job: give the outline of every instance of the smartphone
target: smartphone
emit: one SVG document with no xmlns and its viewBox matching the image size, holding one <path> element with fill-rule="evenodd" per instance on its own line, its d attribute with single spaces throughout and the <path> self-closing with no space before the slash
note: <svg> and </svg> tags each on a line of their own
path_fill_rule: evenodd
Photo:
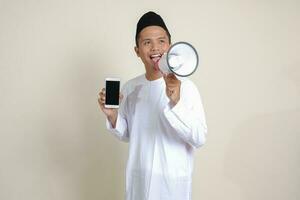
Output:
<svg viewBox="0 0 300 200">
<path fill-rule="evenodd" d="M 120 78 L 106 78 L 105 81 L 106 94 L 105 95 L 105 108 L 119 108 L 119 102 L 120 84 Z"/>
</svg>

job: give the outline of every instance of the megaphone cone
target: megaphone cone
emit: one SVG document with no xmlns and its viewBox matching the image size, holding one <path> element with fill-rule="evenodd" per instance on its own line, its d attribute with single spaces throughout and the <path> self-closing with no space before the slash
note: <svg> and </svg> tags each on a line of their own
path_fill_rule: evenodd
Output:
<svg viewBox="0 0 300 200">
<path fill-rule="evenodd" d="M 194 47 L 190 44 L 186 42 L 177 42 L 170 47 L 167 53 L 162 56 L 158 63 L 158 66 L 160 70 L 164 73 L 173 73 L 178 76 L 183 77 L 189 76 L 195 72 L 199 63 L 199 58 L 197 52 Z"/>
</svg>

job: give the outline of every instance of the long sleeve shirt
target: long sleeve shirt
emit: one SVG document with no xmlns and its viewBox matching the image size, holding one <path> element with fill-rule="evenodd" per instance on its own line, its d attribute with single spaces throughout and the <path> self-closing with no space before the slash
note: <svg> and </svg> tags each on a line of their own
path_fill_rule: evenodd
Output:
<svg viewBox="0 0 300 200">
<path fill-rule="evenodd" d="M 205 143 L 207 131 L 206 121 L 200 95 L 195 85 L 190 80 L 186 79 L 181 80 L 180 99 L 178 103 L 173 107 L 170 106 L 169 98 L 166 95 L 166 86 L 163 78 L 152 81 L 148 81 L 143 74 L 127 82 L 122 89 L 123 98 L 119 110 L 115 128 L 113 128 L 107 119 L 107 128 L 119 139 L 129 143 L 129 154 L 126 171 L 126 200 L 191 200 L 191 188 L 193 165 L 193 155 L 194 149 L 200 147 Z"/>
</svg>

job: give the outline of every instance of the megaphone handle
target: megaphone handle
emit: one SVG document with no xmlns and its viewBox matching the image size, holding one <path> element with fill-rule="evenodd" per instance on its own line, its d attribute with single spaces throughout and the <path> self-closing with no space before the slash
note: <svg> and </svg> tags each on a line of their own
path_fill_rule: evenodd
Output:
<svg viewBox="0 0 300 200">
<path fill-rule="evenodd" d="M 167 76 L 168 73 L 164 73 L 161 69 L 160 70 L 158 63 L 159 65 L 159 59 L 157 62 L 156 61 L 154 65 L 156 66 L 154 68 L 160 72 L 162 76 L 163 75 L 164 76 L 166 74 Z"/>
</svg>

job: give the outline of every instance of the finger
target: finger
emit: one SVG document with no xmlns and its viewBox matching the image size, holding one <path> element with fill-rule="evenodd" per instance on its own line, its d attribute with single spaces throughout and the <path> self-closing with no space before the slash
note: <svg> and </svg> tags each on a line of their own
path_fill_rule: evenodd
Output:
<svg viewBox="0 0 300 200">
<path fill-rule="evenodd" d="M 176 88 L 169 87 L 168 89 L 167 87 L 168 92 L 173 93 L 174 93 Z"/>
<path fill-rule="evenodd" d="M 99 97 L 98 102 L 100 106 L 104 106 L 104 103 Z"/>
<path fill-rule="evenodd" d="M 106 91 L 105 93 L 105 88 L 103 88 L 99 93 L 99 95 L 105 95 Z"/>
<path fill-rule="evenodd" d="M 165 75 L 163 76 L 166 86 L 168 87 L 171 82 L 170 79 L 169 79 L 167 74 L 163 74 Z"/>
<path fill-rule="evenodd" d="M 106 92 L 101 92 L 100 91 L 99 96 L 105 96 L 106 94 Z"/>
<path fill-rule="evenodd" d="M 105 102 L 105 97 L 100 97 L 100 100 L 103 102 Z"/>
<path fill-rule="evenodd" d="M 168 76 L 168 78 L 175 80 L 178 80 L 177 76 L 173 73 L 169 73 Z"/>
<path fill-rule="evenodd" d="M 167 75 L 165 74 L 163 74 L 163 77 L 166 83 L 166 81 Z"/>
<path fill-rule="evenodd" d="M 170 96 L 170 92 L 169 88 L 166 88 L 166 94 L 169 98 Z"/>
<path fill-rule="evenodd" d="M 106 96 L 106 94 L 105 93 L 101 93 L 100 96 L 101 98 Z"/>
<path fill-rule="evenodd" d="M 171 73 L 169 74 L 164 77 L 165 81 L 169 83 L 174 82 L 176 82 L 178 80 L 174 74 Z"/>
<path fill-rule="evenodd" d="M 170 81 L 171 82 L 175 82 L 176 83 L 180 82 L 180 81 L 175 74 L 170 74 L 168 77 L 168 78 Z"/>
<path fill-rule="evenodd" d="M 177 78 L 174 73 L 170 73 L 169 76 L 169 78 L 176 79 L 177 79 Z"/>
<path fill-rule="evenodd" d="M 179 85 L 175 83 L 169 83 L 167 86 L 167 88 L 171 90 L 175 90 L 175 89 L 179 88 Z"/>
<path fill-rule="evenodd" d="M 171 80 L 171 81 L 166 82 L 167 87 L 171 88 L 175 88 L 180 86 L 180 82 L 175 80 Z"/>
</svg>

